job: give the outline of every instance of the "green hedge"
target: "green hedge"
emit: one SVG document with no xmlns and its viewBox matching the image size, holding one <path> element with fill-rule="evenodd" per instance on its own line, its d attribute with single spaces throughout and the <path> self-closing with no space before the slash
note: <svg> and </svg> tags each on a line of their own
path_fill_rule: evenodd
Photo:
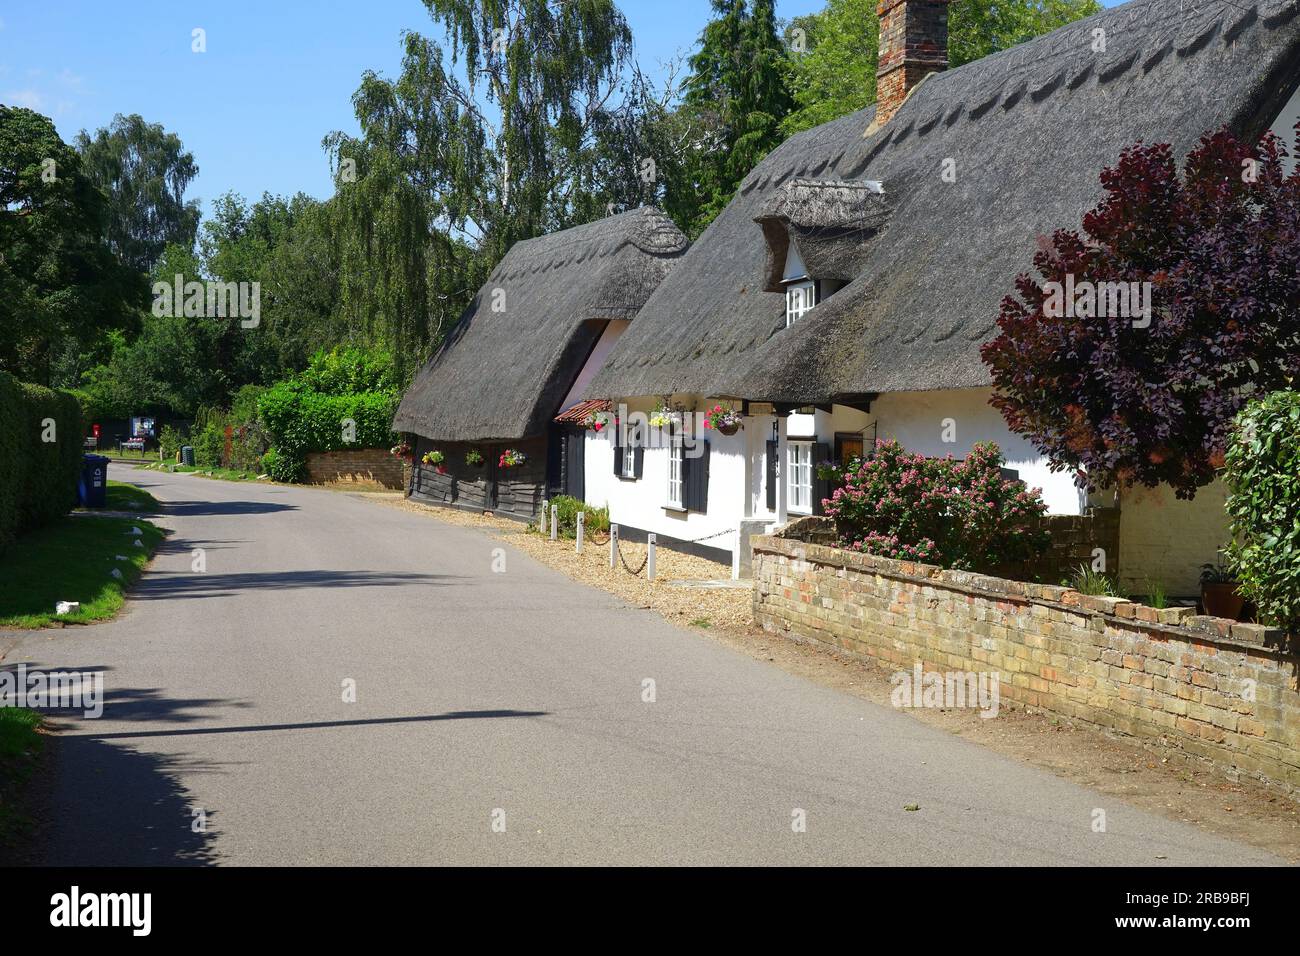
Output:
<svg viewBox="0 0 1300 956">
<path fill-rule="evenodd" d="M 278 481 L 300 481 L 305 475 L 306 456 L 308 452 L 368 448 L 387 448 L 396 443 L 391 424 L 399 396 L 392 392 L 373 392 L 339 395 L 320 394 L 301 382 L 279 382 L 261 395 L 258 401 L 259 415 L 277 455 L 272 459 L 271 476 Z M 344 441 L 344 420 L 355 421 L 355 441 Z"/>
<path fill-rule="evenodd" d="M 19 535 L 65 514 L 76 504 L 78 477 L 81 469 L 84 427 L 80 405 L 71 394 L 20 382 L 7 373 L 0 372 L 0 548 L 5 547 Z M 46 441 L 46 420 L 54 420 L 53 441 Z"/>
<path fill-rule="evenodd" d="M 1234 439 L 1227 454 L 1225 476 L 1230 492 L 1227 504 L 1234 539 L 1228 550 L 1229 563 L 1238 580 L 1240 592 L 1257 604 L 1262 619 L 1300 634 L 1300 391 L 1276 392 L 1250 403 L 1236 418 Z"/>
</svg>

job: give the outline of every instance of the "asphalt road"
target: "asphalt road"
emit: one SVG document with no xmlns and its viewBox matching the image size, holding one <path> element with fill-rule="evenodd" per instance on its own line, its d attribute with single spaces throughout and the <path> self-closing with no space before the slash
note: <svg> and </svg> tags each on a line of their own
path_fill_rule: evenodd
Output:
<svg viewBox="0 0 1300 956">
<path fill-rule="evenodd" d="M 573 581 L 506 547 L 504 573 L 493 572 L 496 538 L 336 492 L 133 472 L 116 474 L 144 486 L 168 505 L 160 522 L 173 532 L 120 618 L 108 624 L 26 633 L 3 663 L 103 672 L 108 703 L 101 719 L 61 718 L 43 859 L 50 864 L 1133 864 L 1156 865 L 1281 863 L 1276 857 L 1143 812 L 880 707 L 788 674 Z M 1106 811 L 1106 832 L 1093 832 L 1095 809 Z M 654 680 L 655 701 L 643 701 L 644 680 Z M 206 570 L 194 571 L 194 549 L 203 549 Z M 802 809 L 807 831 L 791 826 Z"/>
</svg>

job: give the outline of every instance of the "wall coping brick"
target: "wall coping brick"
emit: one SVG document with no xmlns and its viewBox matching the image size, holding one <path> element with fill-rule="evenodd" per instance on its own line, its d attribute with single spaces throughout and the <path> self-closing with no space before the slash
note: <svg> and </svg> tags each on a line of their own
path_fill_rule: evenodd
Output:
<svg viewBox="0 0 1300 956">
<path fill-rule="evenodd" d="M 1159 610 L 1120 598 L 1086 595 L 1065 587 L 1018 581 L 908 561 L 904 561 L 771 535 L 751 537 L 752 551 L 784 555 L 834 567 L 879 574 L 917 583 L 940 584 L 964 594 L 1043 605 L 1052 609 L 1098 614 L 1117 627 L 1226 648 L 1273 654 L 1279 659 L 1294 657 L 1286 651 L 1286 635 L 1279 629 L 1201 615 L 1185 614 L 1192 609 L 1162 609 L 1180 612 L 1161 621 Z M 1139 610 L 1154 612 L 1148 620 L 1135 617 Z"/>
</svg>

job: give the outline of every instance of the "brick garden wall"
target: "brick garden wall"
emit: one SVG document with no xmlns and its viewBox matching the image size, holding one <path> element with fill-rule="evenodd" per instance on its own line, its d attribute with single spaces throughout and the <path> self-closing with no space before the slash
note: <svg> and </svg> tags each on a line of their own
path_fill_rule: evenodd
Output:
<svg viewBox="0 0 1300 956">
<path fill-rule="evenodd" d="M 308 483 L 344 482 L 375 483 L 396 490 L 403 490 L 406 486 L 404 468 L 408 467 L 403 460 L 390 454 L 388 449 L 373 448 L 309 453 L 306 462 Z"/>
<path fill-rule="evenodd" d="M 910 670 L 916 661 L 935 671 L 998 672 L 1003 699 L 1136 738 L 1158 748 L 1194 757 L 1229 775 L 1256 778 L 1300 801 L 1300 659 L 1278 631 L 1201 616 L 1186 608 L 1157 610 L 1120 599 L 1089 596 L 1062 587 L 1027 583 L 871 556 L 788 538 L 754 536 L 754 618 L 764 629 L 831 646 L 896 670 Z"/>
</svg>

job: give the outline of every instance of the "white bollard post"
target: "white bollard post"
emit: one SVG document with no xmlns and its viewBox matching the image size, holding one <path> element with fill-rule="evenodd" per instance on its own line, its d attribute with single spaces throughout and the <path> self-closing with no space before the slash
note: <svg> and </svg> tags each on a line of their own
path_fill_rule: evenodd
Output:
<svg viewBox="0 0 1300 956">
<path fill-rule="evenodd" d="M 582 553 L 583 542 L 585 521 L 585 512 L 579 511 L 576 516 L 576 553 Z"/>
<path fill-rule="evenodd" d="M 610 538 L 609 565 L 610 569 L 616 568 L 616 563 L 618 544 L 618 525 L 611 523 L 610 528 Z"/>
<path fill-rule="evenodd" d="M 557 541 L 558 519 L 558 506 L 552 505 L 550 511 L 550 541 Z"/>
<path fill-rule="evenodd" d="M 546 534 L 547 530 L 548 500 L 543 499 L 541 503 L 540 526 L 540 532 Z"/>
<path fill-rule="evenodd" d="M 656 547 L 656 536 L 653 532 L 647 535 L 647 561 L 646 565 L 647 579 L 653 581 L 655 577 Z"/>
</svg>

